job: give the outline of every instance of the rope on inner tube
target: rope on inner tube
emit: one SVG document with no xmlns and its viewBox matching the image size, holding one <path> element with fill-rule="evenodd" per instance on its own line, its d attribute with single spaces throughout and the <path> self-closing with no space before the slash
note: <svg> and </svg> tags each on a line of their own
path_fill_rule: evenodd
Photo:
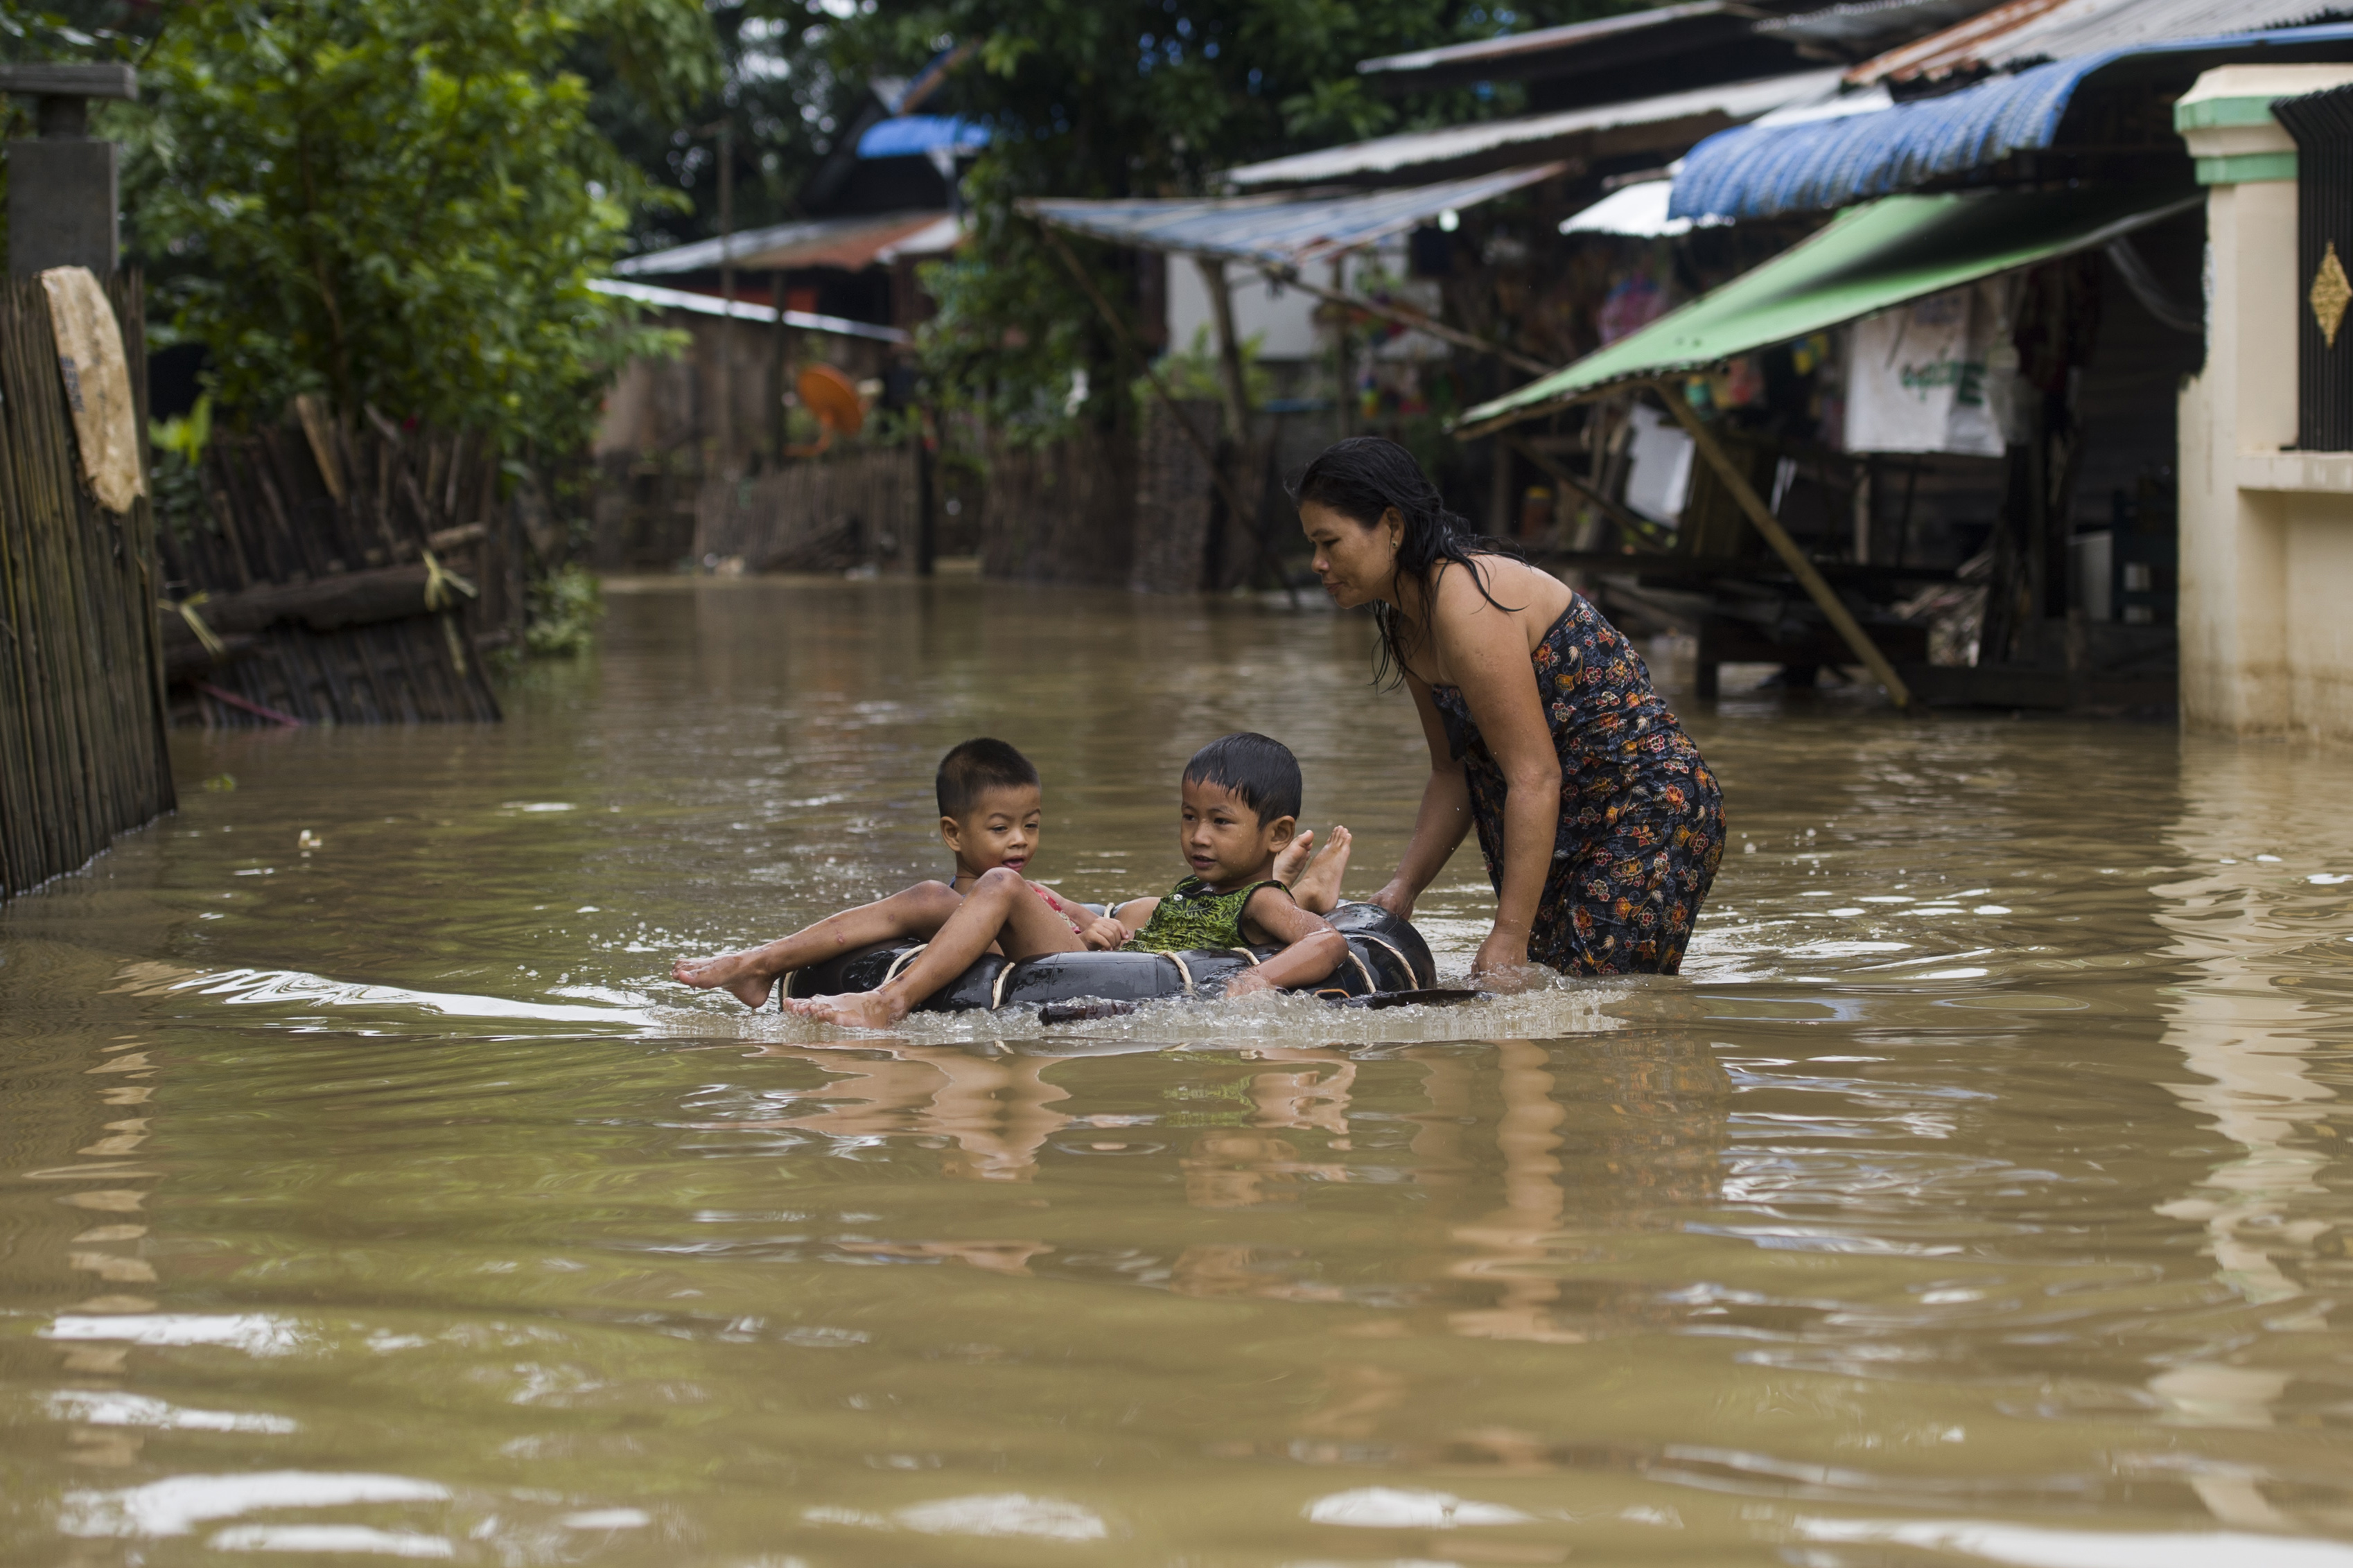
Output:
<svg viewBox="0 0 2353 1568">
<path fill-rule="evenodd" d="M 1191 972 L 1179 954 L 1173 952 L 1166 952 L 1159 955 L 1168 959 L 1177 969 L 1183 983 L 1186 996 L 1189 999 L 1196 995 L 1194 981 Z"/>
<path fill-rule="evenodd" d="M 879 990 L 892 983 L 910 963 L 926 950 L 928 943 L 923 943 L 896 955 L 886 970 L 885 974 L 873 989 Z"/>
<path fill-rule="evenodd" d="M 1003 993 L 1015 969 L 1015 963 L 1007 963 L 999 971 L 992 984 L 990 1010 L 996 1010 L 1003 1005 Z"/>
<path fill-rule="evenodd" d="M 1407 990 L 1419 984 L 1419 977 L 1413 966 L 1399 950 L 1381 938 L 1362 932 L 1352 934 L 1384 950 L 1396 959 L 1409 983 Z"/>
<path fill-rule="evenodd" d="M 1261 961 L 1254 952 L 1248 948 L 1237 946 L 1227 950 L 1243 956 L 1252 967 L 1258 966 Z"/>
<path fill-rule="evenodd" d="M 1352 948 L 1347 948 L 1347 955 L 1366 982 L 1369 993 L 1378 993 L 1381 988 L 1378 982 L 1372 974 L 1369 969 Z"/>
</svg>

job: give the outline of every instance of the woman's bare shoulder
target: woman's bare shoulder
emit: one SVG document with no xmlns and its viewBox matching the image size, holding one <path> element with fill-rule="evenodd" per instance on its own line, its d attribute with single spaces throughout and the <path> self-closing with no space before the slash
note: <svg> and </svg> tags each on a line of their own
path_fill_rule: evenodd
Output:
<svg viewBox="0 0 2353 1568">
<path fill-rule="evenodd" d="M 1441 614 L 1482 614 L 1501 610 L 1511 615 L 1535 614 L 1548 626 L 1569 605 L 1570 590 L 1560 580 L 1533 564 L 1501 554 L 1482 554 L 1472 557 L 1480 575 L 1475 582 L 1470 570 L 1448 570 L 1441 574 L 1436 587 L 1435 600 Z"/>
</svg>

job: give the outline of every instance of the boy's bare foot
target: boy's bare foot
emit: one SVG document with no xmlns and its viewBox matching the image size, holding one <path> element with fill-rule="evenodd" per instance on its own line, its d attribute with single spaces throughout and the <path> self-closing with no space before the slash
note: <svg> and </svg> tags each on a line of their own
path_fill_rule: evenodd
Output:
<svg viewBox="0 0 2353 1568">
<path fill-rule="evenodd" d="M 1302 909 L 1315 914 L 1327 914 L 1340 902 L 1342 884 L 1350 858 L 1353 837 L 1346 827 L 1335 826 L 1324 848 L 1312 859 L 1292 883 L 1294 899 Z M 1312 834 L 1303 834 L 1293 848 L 1312 841 Z M 1277 875 L 1282 874 L 1282 858 L 1277 858 Z"/>
<path fill-rule="evenodd" d="M 874 991 L 802 999 L 786 998 L 782 1005 L 785 1009 L 800 1016 L 846 1027 L 880 1030 L 889 1028 L 905 1016 L 911 1005 L 893 990 Z"/>
<path fill-rule="evenodd" d="M 1315 841 L 1315 834 L 1311 828 L 1300 831 L 1286 847 L 1276 855 L 1272 866 L 1272 877 L 1289 886 L 1293 886 L 1308 864 L 1310 852 Z"/>
<path fill-rule="evenodd" d="M 777 977 L 756 967 L 760 951 L 756 949 L 699 960 L 680 958 L 673 963 L 673 980 L 698 988 L 724 988 L 748 1007 L 757 1009 L 766 1002 Z"/>
</svg>

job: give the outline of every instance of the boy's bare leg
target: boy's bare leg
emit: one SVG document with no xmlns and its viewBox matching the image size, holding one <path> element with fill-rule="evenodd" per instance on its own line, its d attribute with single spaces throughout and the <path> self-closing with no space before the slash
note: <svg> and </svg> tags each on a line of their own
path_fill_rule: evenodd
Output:
<svg viewBox="0 0 2353 1568">
<path fill-rule="evenodd" d="M 786 1010 L 845 1026 L 881 1029 L 897 1023 L 922 999 L 953 981 L 995 943 L 1008 958 L 1016 960 L 1050 952 L 1080 951 L 1084 944 L 1069 921 L 1032 893 L 1018 873 L 1002 867 L 984 874 L 922 952 L 890 984 L 871 992 L 784 1001 Z"/>
<path fill-rule="evenodd" d="M 755 948 L 701 960 L 679 959 L 673 965 L 673 979 L 698 988 L 723 987 L 747 1005 L 755 1009 L 765 1002 L 778 976 L 789 971 L 805 968 L 856 948 L 908 936 L 930 937 L 942 927 L 963 901 L 948 885 L 932 880 L 875 902 L 830 916 L 799 931 Z"/>
<path fill-rule="evenodd" d="M 1312 831 L 1303 833 L 1275 859 L 1275 876 L 1290 883 L 1294 900 L 1301 909 L 1318 915 L 1328 914 L 1340 901 L 1342 882 L 1351 856 L 1352 836 L 1345 826 L 1335 826 L 1326 847 L 1309 862 L 1305 852 L 1314 838 Z"/>
</svg>

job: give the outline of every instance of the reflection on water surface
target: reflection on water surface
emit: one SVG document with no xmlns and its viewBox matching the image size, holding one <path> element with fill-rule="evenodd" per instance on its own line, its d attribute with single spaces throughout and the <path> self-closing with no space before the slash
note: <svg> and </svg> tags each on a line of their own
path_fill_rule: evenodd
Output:
<svg viewBox="0 0 2353 1568">
<path fill-rule="evenodd" d="M 2353 987 L 2353 829 L 2337 811 L 2344 756 L 2124 728 L 1950 716 L 1914 725 L 1829 693 L 1688 715 L 1725 785 L 1734 846 L 1685 974 L 1422 1011 L 1340 1014 L 1282 998 L 1065 1026 L 935 1017 L 902 1038 L 849 1038 L 670 985 L 669 957 L 763 937 L 942 867 L 928 827 L 936 753 L 976 731 L 1016 740 L 1045 770 L 1049 826 L 1038 870 L 1082 896 L 1149 892 L 1174 879 L 1173 777 L 1201 740 L 1242 726 L 1283 735 L 1307 765 L 1310 824 L 1351 826 L 1366 891 L 1400 848 L 1422 766 L 1408 704 L 1367 689 L 1367 627 L 1354 619 L 965 585 L 741 584 L 619 594 L 596 662 L 530 674 L 502 729 L 181 737 L 182 814 L 0 918 L 6 1180 L 0 1190 L 0 1546 L 10 1562 L 91 1564 L 400 1557 L 484 1563 L 1485 1563 L 2353 1564 L 2345 1074 Z M 1482 932 L 1483 879 L 1466 855 L 1421 912 L 1456 973 Z"/>
</svg>

